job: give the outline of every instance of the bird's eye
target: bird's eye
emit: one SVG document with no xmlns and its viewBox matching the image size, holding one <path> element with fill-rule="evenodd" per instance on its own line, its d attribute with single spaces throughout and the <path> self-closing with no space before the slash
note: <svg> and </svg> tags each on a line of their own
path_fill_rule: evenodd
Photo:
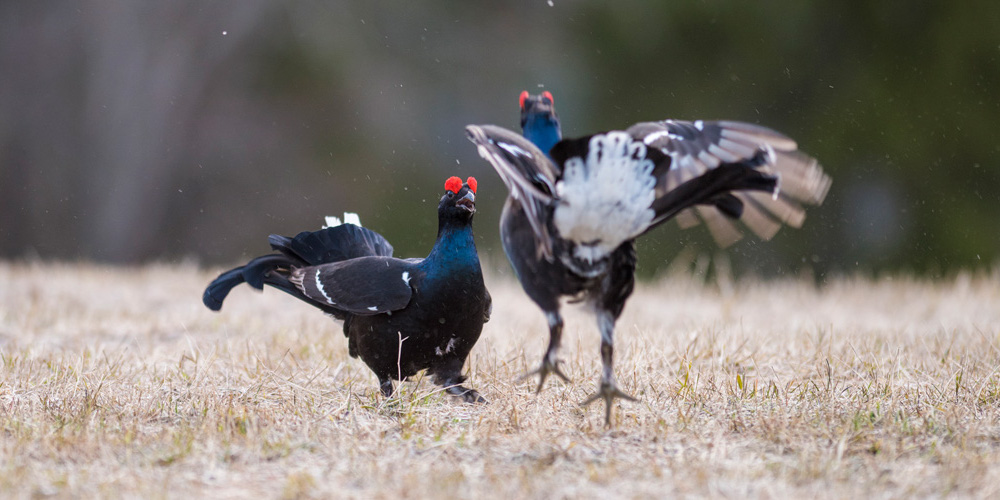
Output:
<svg viewBox="0 0 1000 500">
<path fill-rule="evenodd" d="M 450 191 L 449 190 L 446 194 L 449 199 L 454 197 L 454 193 Z"/>
</svg>

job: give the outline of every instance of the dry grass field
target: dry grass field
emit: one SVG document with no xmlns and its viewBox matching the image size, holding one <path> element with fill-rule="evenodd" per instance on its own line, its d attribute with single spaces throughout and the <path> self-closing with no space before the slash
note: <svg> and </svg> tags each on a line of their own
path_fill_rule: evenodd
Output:
<svg viewBox="0 0 1000 500">
<path fill-rule="evenodd" d="M 686 276 L 640 286 L 618 324 L 616 366 L 621 385 L 641 401 L 616 405 L 613 428 L 605 430 L 601 405 L 581 408 L 576 404 L 594 389 L 599 372 L 598 335 L 589 315 L 569 312 L 563 355 L 570 385 L 553 379 L 537 397 L 533 380 L 515 380 L 539 361 L 548 337 L 542 316 L 512 281 L 487 277 L 495 302 L 493 318 L 469 360 L 470 384 L 491 401 L 482 407 L 458 403 L 425 379 L 402 384 L 398 399 L 379 397 L 375 378 L 360 361 L 349 358 L 339 324 L 275 290 L 236 289 L 221 313 L 211 313 L 199 303 L 203 287 L 215 274 L 192 265 L 122 268 L 85 265 L 0 263 L 0 496 L 8 498 L 64 497 L 223 498 L 408 498 L 441 497 L 481 498 L 792 497 L 803 498 L 994 497 L 1000 496 L 1000 273 L 958 276 L 940 281 L 839 279 L 818 288 L 800 281 L 700 284 Z"/>
</svg>

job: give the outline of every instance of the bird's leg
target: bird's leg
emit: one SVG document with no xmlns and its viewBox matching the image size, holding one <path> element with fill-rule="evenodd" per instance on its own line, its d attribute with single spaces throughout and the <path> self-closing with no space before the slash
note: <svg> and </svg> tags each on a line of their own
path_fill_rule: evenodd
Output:
<svg viewBox="0 0 1000 500">
<path fill-rule="evenodd" d="M 563 327 L 563 321 L 561 316 L 558 311 L 546 312 L 546 316 L 550 330 L 550 342 L 543 360 L 542 364 L 536 369 L 523 375 L 519 380 L 538 374 L 540 378 L 536 391 L 536 393 L 540 392 L 547 376 L 552 373 L 569 383 L 569 378 L 559 369 L 557 356 L 561 343 L 561 339 Z"/>
<path fill-rule="evenodd" d="M 394 392 L 393 384 L 391 379 L 387 377 L 379 377 L 379 384 L 380 390 L 382 394 L 385 398 L 391 398 Z"/>
<path fill-rule="evenodd" d="M 461 369 L 464 363 L 463 359 L 456 358 L 445 362 L 434 369 L 434 380 L 439 386 L 443 387 L 448 394 L 461 398 L 467 403 L 487 403 L 487 400 L 480 395 L 476 390 L 465 387 L 461 385 L 467 378 L 461 374 Z"/>
<path fill-rule="evenodd" d="M 611 426 L 611 410 L 614 399 L 619 398 L 631 401 L 637 401 L 634 397 L 620 390 L 617 386 L 613 369 L 613 347 L 614 319 L 608 311 L 599 310 L 597 314 L 598 325 L 600 329 L 602 341 L 601 346 L 601 354 L 603 369 L 599 386 L 597 391 L 580 404 L 581 406 L 589 404 L 599 399 L 603 399 L 606 404 L 606 426 Z"/>
</svg>

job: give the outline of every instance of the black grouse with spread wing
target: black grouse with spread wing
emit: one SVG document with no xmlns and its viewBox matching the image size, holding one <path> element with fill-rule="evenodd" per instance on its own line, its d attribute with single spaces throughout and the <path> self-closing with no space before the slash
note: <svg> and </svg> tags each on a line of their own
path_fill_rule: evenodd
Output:
<svg viewBox="0 0 1000 500">
<path fill-rule="evenodd" d="M 467 126 L 468 137 L 498 173 L 510 191 L 499 222 L 503 247 L 527 295 L 544 311 L 549 324 L 550 342 L 540 367 L 533 372 L 540 376 L 538 391 L 550 372 L 566 379 L 557 364 L 563 324 L 559 298 L 568 297 L 584 300 L 595 311 L 601 336 L 602 374 L 598 389 L 584 404 L 603 399 L 606 404 L 606 423 L 610 424 L 611 406 L 615 398 L 634 399 L 618 389 L 613 370 L 613 327 L 634 287 L 634 273 L 637 261 L 634 239 L 675 216 L 684 227 L 704 220 L 720 245 L 730 244 L 742 235 L 734 221 L 740 221 L 762 238 L 771 238 L 783 223 L 798 227 L 804 220 L 804 206 L 821 204 L 831 182 L 815 160 L 797 151 L 796 142 L 770 129 L 746 123 L 721 121 L 667 121 L 638 123 L 628 129 L 563 140 L 551 93 L 531 97 L 526 91 L 520 96 L 523 136 L 493 125 Z"/>
<path fill-rule="evenodd" d="M 451 177 L 445 184 L 446 191 L 438 206 L 439 230 L 434 247 L 426 258 L 400 259 L 392 257 L 393 247 L 378 233 L 351 223 L 345 223 L 313 232 L 303 232 L 292 238 L 272 234 L 268 241 L 278 253 L 255 258 L 245 265 L 223 273 L 206 288 L 202 301 L 209 308 L 218 312 L 232 287 L 244 282 L 259 290 L 268 285 L 283 291 L 343 321 L 343 330 L 349 344 L 349 354 L 364 361 L 378 377 L 381 392 L 387 397 L 393 393 L 393 380 L 402 380 L 424 369 L 448 392 L 469 402 L 485 402 L 478 392 L 460 385 L 466 379 L 460 372 L 491 311 L 491 298 L 485 286 L 472 232 L 472 221 L 475 210 L 476 180 L 470 177 L 464 185 L 458 177 Z"/>
</svg>

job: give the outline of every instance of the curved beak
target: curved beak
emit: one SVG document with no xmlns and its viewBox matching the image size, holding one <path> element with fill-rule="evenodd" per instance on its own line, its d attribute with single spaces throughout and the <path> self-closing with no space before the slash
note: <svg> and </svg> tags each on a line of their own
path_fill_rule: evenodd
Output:
<svg viewBox="0 0 1000 500">
<path fill-rule="evenodd" d="M 474 213 L 475 211 L 475 196 L 473 192 L 469 191 L 463 197 L 456 201 L 456 205 Z"/>
<path fill-rule="evenodd" d="M 541 96 L 531 96 L 530 98 L 526 99 L 525 104 L 522 110 L 522 119 L 530 114 L 543 115 L 554 117 L 555 113 L 553 105 L 544 101 Z"/>
</svg>

